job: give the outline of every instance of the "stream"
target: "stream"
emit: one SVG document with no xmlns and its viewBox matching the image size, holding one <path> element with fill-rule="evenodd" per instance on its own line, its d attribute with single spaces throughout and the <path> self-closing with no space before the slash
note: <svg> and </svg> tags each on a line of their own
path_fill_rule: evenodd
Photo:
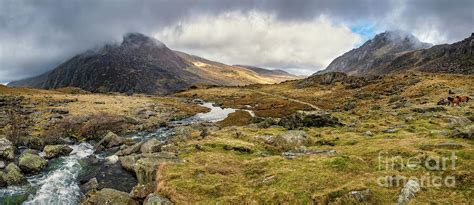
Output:
<svg viewBox="0 0 474 205">
<path fill-rule="evenodd" d="M 27 205 L 46 204 L 71 205 L 80 203 L 82 195 L 79 185 L 79 176 L 86 168 L 82 160 L 94 155 L 102 160 L 107 153 L 94 154 L 95 148 L 90 144 L 84 142 L 82 143 L 70 146 L 73 150 L 69 155 L 50 160 L 47 169 L 39 174 L 27 177 L 29 185 L 21 186 L 10 186 L 0 190 L 0 204 L 23 204 Z M 204 102 L 199 105 L 210 108 L 210 111 L 206 113 L 199 113 L 194 116 L 182 120 L 170 122 L 171 126 L 186 125 L 201 122 L 216 122 L 225 119 L 231 113 L 235 112 L 237 109 L 226 108 L 222 108 L 210 102 Z M 154 138 L 164 141 L 173 135 L 173 128 L 160 128 L 154 132 L 148 133 L 137 133 L 128 137 L 137 142 Z M 111 171 L 116 168 L 121 169 L 121 167 L 109 167 L 108 169 Z M 129 174 L 131 174 L 122 169 L 117 171 Z"/>
</svg>

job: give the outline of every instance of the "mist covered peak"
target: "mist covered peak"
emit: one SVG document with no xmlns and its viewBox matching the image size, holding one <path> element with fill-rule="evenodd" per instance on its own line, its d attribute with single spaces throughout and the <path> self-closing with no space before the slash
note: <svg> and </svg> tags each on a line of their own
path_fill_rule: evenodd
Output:
<svg viewBox="0 0 474 205">
<path fill-rule="evenodd" d="M 160 48 L 165 48 L 166 46 L 165 44 L 158 40 L 152 37 L 147 36 L 143 34 L 134 32 L 136 33 L 128 33 L 123 36 L 123 39 L 122 46 L 139 47 L 145 46 L 150 47 L 156 46 Z"/>
</svg>

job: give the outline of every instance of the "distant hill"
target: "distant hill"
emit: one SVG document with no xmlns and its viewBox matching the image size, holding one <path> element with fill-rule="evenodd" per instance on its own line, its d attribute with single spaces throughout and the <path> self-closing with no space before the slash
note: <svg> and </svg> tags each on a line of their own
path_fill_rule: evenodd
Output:
<svg viewBox="0 0 474 205">
<path fill-rule="evenodd" d="M 77 55 L 48 72 L 32 78 L 11 82 L 8 86 L 21 87 L 30 87 L 51 89 L 65 87 L 77 87 L 87 91 L 96 92 L 133 92 L 155 94 L 168 94 L 184 89 L 193 84 L 200 83 L 206 83 L 220 85 L 245 85 L 255 83 L 277 83 L 287 79 L 294 79 L 294 76 L 274 77 L 260 74 L 244 67 L 231 66 L 183 53 L 171 50 L 163 43 L 153 38 L 137 33 L 126 34 L 121 44 L 104 45 L 101 49 L 88 51 Z"/>
</svg>

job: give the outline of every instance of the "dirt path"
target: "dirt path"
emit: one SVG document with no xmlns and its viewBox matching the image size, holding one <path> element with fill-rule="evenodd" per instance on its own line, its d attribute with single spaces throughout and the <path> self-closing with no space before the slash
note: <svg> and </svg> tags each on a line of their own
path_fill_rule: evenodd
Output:
<svg viewBox="0 0 474 205">
<path fill-rule="evenodd" d="M 261 91 L 249 89 L 245 89 L 248 91 L 258 93 L 262 95 L 270 96 L 272 97 L 283 98 L 283 99 L 297 103 L 303 104 L 309 106 L 314 109 L 316 110 L 320 110 L 322 109 L 313 104 L 299 100 L 291 98 L 281 95 L 276 94 L 268 93 Z"/>
</svg>

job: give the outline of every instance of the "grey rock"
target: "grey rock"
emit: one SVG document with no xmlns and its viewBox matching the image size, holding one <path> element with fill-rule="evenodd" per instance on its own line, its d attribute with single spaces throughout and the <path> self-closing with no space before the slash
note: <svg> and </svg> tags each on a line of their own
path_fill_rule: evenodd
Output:
<svg viewBox="0 0 474 205">
<path fill-rule="evenodd" d="M 451 94 L 460 94 L 464 92 L 464 89 L 462 88 L 452 88 L 448 90 L 448 93 Z"/>
<path fill-rule="evenodd" d="M 168 199 L 162 196 L 153 193 L 149 195 L 148 195 L 145 200 L 144 199 L 143 205 L 173 205 L 175 204 Z"/>
<path fill-rule="evenodd" d="M 416 193 L 420 191 L 421 189 L 419 183 L 416 181 L 411 179 L 407 181 L 407 182 L 402 189 L 397 201 L 397 204 L 399 205 L 403 205 L 407 204 L 410 200 L 416 196 Z"/>
<path fill-rule="evenodd" d="M 142 146 L 144 142 L 139 142 L 137 143 L 119 151 L 115 154 L 118 156 L 124 156 L 134 154 L 139 152 L 141 147 Z"/>
<path fill-rule="evenodd" d="M 91 179 L 87 182 L 81 185 L 80 188 L 83 193 L 86 193 L 90 191 L 95 190 L 99 188 L 99 184 L 97 180 L 98 179 L 94 177 L 94 178 Z"/>
<path fill-rule="evenodd" d="M 5 162 L 4 161 L 0 161 L 0 169 L 4 169 L 6 166 Z"/>
<path fill-rule="evenodd" d="M 96 147 L 103 146 L 107 148 L 116 147 L 114 146 L 119 146 L 125 143 L 126 140 L 122 137 L 121 137 L 116 134 L 112 132 L 108 132 L 102 139 L 102 140 L 97 143 L 96 146 Z"/>
<path fill-rule="evenodd" d="M 147 153 L 160 152 L 161 150 L 162 143 L 159 140 L 155 139 L 150 139 L 141 145 L 140 152 L 143 153 Z"/>
<path fill-rule="evenodd" d="M 14 147 L 12 143 L 8 139 L 4 138 L 0 138 L 0 158 L 6 159 L 9 160 L 13 160 L 15 156 L 14 153 Z"/>
</svg>

